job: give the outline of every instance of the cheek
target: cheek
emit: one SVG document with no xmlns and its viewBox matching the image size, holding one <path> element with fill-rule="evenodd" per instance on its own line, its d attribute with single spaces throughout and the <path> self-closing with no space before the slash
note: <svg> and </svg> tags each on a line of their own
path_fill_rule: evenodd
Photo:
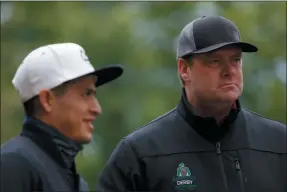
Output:
<svg viewBox="0 0 287 192">
<path fill-rule="evenodd" d="M 86 113 L 85 109 L 85 105 L 83 104 L 78 103 L 71 106 L 69 113 L 69 117 L 71 122 L 78 123 L 82 122 L 83 119 Z"/>
<path fill-rule="evenodd" d="M 210 77 L 211 76 L 208 76 L 204 74 L 195 74 L 190 77 L 191 79 L 191 89 L 202 90 L 204 90 L 208 87 L 206 86 L 210 86 L 210 79 L 209 81 Z"/>
<path fill-rule="evenodd" d="M 239 71 L 237 74 L 237 82 L 239 86 L 243 86 L 243 76 L 242 71 Z"/>
<path fill-rule="evenodd" d="M 218 85 L 218 83 L 220 79 L 220 77 L 218 73 L 207 73 L 209 74 L 204 74 L 200 76 L 199 76 L 197 81 L 199 82 L 198 85 L 201 89 L 206 90 L 210 90 L 215 89 Z"/>
<path fill-rule="evenodd" d="M 84 104 L 82 105 L 78 105 L 71 107 L 71 108 L 68 114 L 68 120 L 67 118 L 69 125 L 71 138 L 75 140 L 80 141 L 84 138 L 86 138 L 90 133 L 89 129 L 89 125 L 85 122 L 83 121 L 86 116 L 87 112 L 85 110 Z"/>
<path fill-rule="evenodd" d="M 79 102 L 75 102 L 77 103 L 74 103 L 67 105 L 61 109 L 62 113 L 63 120 L 64 120 L 66 125 L 67 123 L 69 128 L 68 128 L 70 132 L 78 132 L 79 128 L 83 125 L 82 124 L 83 117 L 85 113 L 83 106 Z"/>
</svg>

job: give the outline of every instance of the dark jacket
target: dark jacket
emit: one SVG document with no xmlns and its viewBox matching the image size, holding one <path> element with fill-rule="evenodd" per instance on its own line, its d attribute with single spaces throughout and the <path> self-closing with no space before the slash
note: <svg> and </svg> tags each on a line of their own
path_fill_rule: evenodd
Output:
<svg viewBox="0 0 287 192">
<path fill-rule="evenodd" d="M 162 191 L 166 192 L 173 191 L 218 192 L 287 192 L 286 163 L 286 125 L 263 117 L 248 110 L 241 108 L 237 100 L 237 108 L 232 110 L 219 128 L 213 118 L 202 118 L 194 115 L 184 93 L 180 104 L 173 110 L 147 124 L 121 140 L 111 155 L 100 176 L 96 191 L 101 192 L 142 191 Z"/>
<path fill-rule="evenodd" d="M 34 191 L 53 192 L 69 192 L 88 191 L 89 189 L 87 183 L 77 173 L 74 159 L 77 153 L 81 150 L 81 146 L 62 135 L 55 129 L 34 118 L 29 117 L 25 122 L 23 126 L 23 130 L 20 135 L 10 140 L 1 147 L 1 192 L 30 192 Z"/>
</svg>

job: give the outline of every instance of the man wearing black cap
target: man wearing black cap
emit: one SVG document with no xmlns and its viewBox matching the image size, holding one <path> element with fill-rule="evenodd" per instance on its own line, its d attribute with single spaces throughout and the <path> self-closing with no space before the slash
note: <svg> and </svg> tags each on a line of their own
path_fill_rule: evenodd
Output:
<svg viewBox="0 0 287 192">
<path fill-rule="evenodd" d="M 91 142 L 94 127 L 93 122 L 97 116 L 101 115 L 101 108 L 99 103 L 95 96 L 96 88 L 117 78 L 122 74 L 123 70 L 121 66 L 107 66 L 101 69 L 95 70 L 85 53 L 84 49 L 80 45 L 73 43 L 60 43 L 40 47 L 31 52 L 24 60 L 18 69 L 12 81 L 13 84 L 19 94 L 25 110 L 27 117 L 23 124 L 22 131 L 20 135 L 10 140 L 1 147 L 1 192 L 85 192 L 89 191 L 87 184 L 77 172 L 75 162 L 75 157 L 82 148 L 82 145 Z"/>
<path fill-rule="evenodd" d="M 178 73 L 183 85 L 181 101 L 174 109 L 135 131 L 122 139 L 112 154 L 100 177 L 97 190 L 106 192 L 123 191 L 182 191 L 215 192 L 287 192 L 286 175 L 286 125 L 261 116 L 241 107 L 239 99 L 243 89 L 242 60 L 242 52 L 256 52 L 257 48 L 253 45 L 240 41 L 239 31 L 234 23 L 222 17 L 209 16 L 197 19 L 185 26 L 180 35 L 177 52 Z"/>
</svg>

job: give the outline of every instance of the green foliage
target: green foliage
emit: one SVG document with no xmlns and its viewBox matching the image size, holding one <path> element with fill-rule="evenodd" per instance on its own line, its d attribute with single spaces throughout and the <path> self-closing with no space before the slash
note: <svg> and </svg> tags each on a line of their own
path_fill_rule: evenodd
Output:
<svg viewBox="0 0 287 192">
<path fill-rule="evenodd" d="M 1 144 L 19 133 L 24 116 L 22 107 L 17 94 L 12 86 L 11 81 L 17 68 L 28 52 L 37 47 L 47 44 L 61 42 L 74 42 L 82 45 L 96 68 L 109 64 L 122 63 L 126 68 L 125 74 L 119 80 L 100 88 L 98 92 L 98 97 L 103 109 L 103 114 L 97 119 L 94 142 L 86 146 L 83 152 L 77 158 L 77 168 L 93 189 L 100 172 L 112 151 L 120 139 L 132 131 L 175 107 L 179 100 L 181 91 L 176 71 L 175 48 L 174 43 L 178 34 L 186 24 L 197 17 L 200 6 L 210 5 L 221 15 L 233 20 L 239 27 L 243 40 L 251 42 L 259 46 L 260 51 L 254 55 L 246 54 L 244 60 L 244 73 L 245 87 L 242 99 L 244 106 L 267 117 L 286 123 L 286 81 L 282 82 L 276 75 L 275 68 L 279 59 L 286 63 L 286 9 L 285 2 L 213 2 L 73 2 L 5 2 L 13 6 L 13 13 L 11 18 L 8 22 L 1 24 Z M 210 14 L 205 10 L 199 10 L 203 13 Z"/>
</svg>

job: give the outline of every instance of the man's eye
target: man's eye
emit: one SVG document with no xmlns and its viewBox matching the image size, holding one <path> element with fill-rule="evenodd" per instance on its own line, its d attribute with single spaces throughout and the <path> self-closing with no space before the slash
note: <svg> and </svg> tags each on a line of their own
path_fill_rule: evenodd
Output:
<svg viewBox="0 0 287 192">
<path fill-rule="evenodd" d="M 85 93 L 86 96 L 89 96 L 93 94 L 94 93 L 90 90 L 87 90 Z"/>
<path fill-rule="evenodd" d="M 233 58 L 232 63 L 237 65 L 238 64 L 242 63 L 241 62 L 241 58 L 235 57 L 237 58 Z"/>
<path fill-rule="evenodd" d="M 213 63 L 219 63 L 219 60 L 218 59 L 214 59 L 210 62 Z"/>
<path fill-rule="evenodd" d="M 233 58 L 233 61 L 237 61 L 235 62 L 241 61 L 241 58 Z"/>
<path fill-rule="evenodd" d="M 218 66 L 220 64 L 220 60 L 218 59 L 212 59 L 208 61 L 208 65 L 214 67 L 214 66 Z"/>
</svg>

